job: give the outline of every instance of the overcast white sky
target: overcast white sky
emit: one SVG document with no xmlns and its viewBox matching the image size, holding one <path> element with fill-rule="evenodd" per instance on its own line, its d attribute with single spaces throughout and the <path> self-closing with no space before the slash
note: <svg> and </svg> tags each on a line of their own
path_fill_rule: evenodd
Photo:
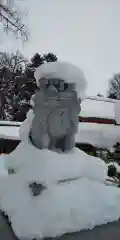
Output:
<svg viewBox="0 0 120 240">
<path fill-rule="evenodd" d="M 37 52 L 43 53 L 44 52 L 51 51 L 58 55 L 58 59 L 69 61 L 79 66 L 83 70 L 88 81 L 88 95 L 95 95 L 99 92 L 105 94 L 107 89 L 108 79 L 115 72 L 120 71 L 120 0 L 27 0 L 21 1 L 21 6 L 28 11 L 28 15 L 27 20 L 31 34 L 29 41 L 25 46 L 21 47 L 17 41 L 11 41 L 5 38 L 1 43 L 0 50 L 8 50 L 12 51 L 19 47 L 23 51 L 25 55 L 30 56 Z"/>
</svg>

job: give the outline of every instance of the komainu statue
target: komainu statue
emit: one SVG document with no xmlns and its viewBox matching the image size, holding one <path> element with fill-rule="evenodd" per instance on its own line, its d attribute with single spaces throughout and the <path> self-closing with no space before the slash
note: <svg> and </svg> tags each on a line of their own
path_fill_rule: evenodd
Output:
<svg viewBox="0 0 120 240">
<path fill-rule="evenodd" d="M 36 93 L 34 97 L 34 118 L 32 124 L 30 135 L 31 141 L 36 147 L 40 149 L 47 148 L 54 151 L 61 152 L 67 151 L 72 149 L 75 145 L 75 135 L 77 131 L 78 121 L 78 115 L 80 111 L 80 101 L 77 96 L 77 93 L 75 89 L 75 84 L 71 83 L 66 83 L 63 79 L 51 78 L 47 79 L 47 78 L 40 79 L 41 85 L 40 83 L 40 88 Z"/>
</svg>

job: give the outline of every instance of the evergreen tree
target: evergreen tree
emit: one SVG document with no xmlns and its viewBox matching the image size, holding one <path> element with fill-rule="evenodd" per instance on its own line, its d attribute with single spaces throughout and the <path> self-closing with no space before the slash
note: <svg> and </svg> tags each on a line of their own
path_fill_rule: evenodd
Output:
<svg viewBox="0 0 120 240">
<path fill-rule="evenodd" d="M 44 58 L 38 53 L 36 53 L 31 59 L 31 67 L 36 68 L 42 64 L 44 63 Z"/>
<path fill-rule="evenodd" d="M 115 93 L 109 93 L 108 96 L 108 98 L 113 99 L 117 99 L 117 97 Z"/>
<path fill-rule="evenodd" d="M 47 62 L 56 62 L 58 59 L 56 55 L 52 53 L 49 52 L 49 53 L 42 55 L 44 56 L 44 60 Z"/>
<path fill-rule="evenodd" d="M 34 55 L 31 59 L 29 63 L 27 64 L 25 72 L 26 76 L 34 79 L 34 72 L 36 68 L 40 66 L 40 65 L 44 63 L 44 58 L 38 53 L 34 54 Z"/>
<path fill-rule="evenodd" d="M 113 155 L 114 157 L 114 161 L 117 162 L 120 166 L 120 143 L 118 142 L 117 142 L 114 147 L 115 150 Z"/>
<path fill-rule="evenodd" d="M 29 101 L 37 88 L 36 81 L 34 77 L 34 72 L 36 68 L 42 64 L 44 64 L 45 60 L 39 53 L 37 53 L 32 57 L 30 62 L 28 64 L 28 62 L 17 50 L 17 53 L 15 54 L 0 53 L 0 83 L 1 99 L 2 103 L 1 114 L 1 118 L 5 120 L 23 121 L 25 118 L 26 114 L 29 109 Z M 51 62 L 52 61 L 56 59 L 53 55 L 56 56 L 53 54 L 51 58 Z M 48 58 L 50 62 L 50 55 L 48 55 L 49 56 Z"/>
<path fill-rule="evenodd" d="M 110 79 L 109 83 L 108 96 L 107 97 L 109 98 L 116 99 L 120 100 L 120 73 L 116 74 L 114 74 L 114 76 Z"/>
</svg>

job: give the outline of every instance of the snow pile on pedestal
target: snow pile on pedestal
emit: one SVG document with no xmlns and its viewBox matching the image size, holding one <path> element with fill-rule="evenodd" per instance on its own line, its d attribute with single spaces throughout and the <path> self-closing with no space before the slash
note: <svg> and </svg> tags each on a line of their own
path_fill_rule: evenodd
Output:
<svg viewBox="0 0 120 240">
<path fill-rule="evenodd" d="M 70 63 L 57 61 L 58 62 L 54 62 L 48 63 L 43 64 L 37 68 L 34 75 L 37 83 L 38 88 L 40 84 L 39 80 L 42 78 L 45 78 L 49 79 L 51 78 L 56 79 L 61 79 L 65 81 L 65 82 L 74 83 L 76 84 L 76 90 L 78 94 L 78 95 L 81 99 L 85 98 L 85 92 L 87 83 L 85 78 L 84 74 L 80 68 L 71 64 Z"/>
<path fill-rule="evenodd" d="M 8 177 L 0 179 L 0 207 L 8 216 L 12 224 L 13 229 L 17 237 L 21 239 L 30 239 L 34 238 L 39 239 L 45 237 L 53 237 L 61 235 L 65 233 L 79 231 L 83 229 L 91 229 L 95 226 L 116 220 L 120 217 L 120 190 L 114 187 L 105 185 L 105 181 L 107 176 L 107 165 L 102 160 L 88 155 L 78 149 L 74 148 L 71 152 L 65 154 L 61 154 L 46 150 L 41 150 L 37 149 L 33 146 L 28 138 L 29 131 L 33 116 L 33 112 L 31 110 L 28 115 L 28 119 L 24 122 L 20 129 L 20 134 L 22 141 L 18 146 L 16 150 L 11 153 L 5 160 L 5 165 L 6 169 L 14 169 L 15 173 L 8 176 Z M 44 185 L 45 188 L 39 196 L 33 197 L 29 185 L 32 182 L 40 183 Z"/>
</svg>

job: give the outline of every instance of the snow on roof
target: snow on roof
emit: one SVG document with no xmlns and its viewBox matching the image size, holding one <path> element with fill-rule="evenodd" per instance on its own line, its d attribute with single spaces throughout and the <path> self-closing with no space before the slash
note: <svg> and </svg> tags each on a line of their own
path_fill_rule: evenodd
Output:
<svg viewBox="0 0 120 240">
<path fill-rule="evenodd" d="M 19 128 L 21 127 L 17 126 L 11 126 L 7 125 L 9 126 L 0 126 L 0 140 L 1 138 L 5 139 L 20 140 L 19 132 Z"/>
<path fill-rule="evenodd" d="M 115 119 L 115 105 L 114 107 L 115 103 L 114 102 L 100 101 L 99 101 L 95 99 L 85 99 L 81 104 L 81 109 L 80 116 L 83 117 L 91 117 L 102 118 L 111 119 Z"/>
<path fill-rule="evenodd" d="M 113 144 L 114 146 L 116 142 L 120 142 L 120 126 L 110 125 L 104 124 L 88 123 L 84 123 L 80 122 L 78 126 L 78 132 L 76 135 L 76 139 L 75 137 L 76 143 L 85 143 L 90 144 L 97 147 L 101 148 L 105 148 L 109 149 L 113 147 Z"/>
<path fill-rule="evenodd" d="M 3 139 L 19 140 L 20 140 L 19 131 L 19 127 L 20 129 L 21 122 L 7 121 L 3 121 L 5 120 L 1 121 L 0 122 L 0 139 L 4 138 Z"/>
</svg>

